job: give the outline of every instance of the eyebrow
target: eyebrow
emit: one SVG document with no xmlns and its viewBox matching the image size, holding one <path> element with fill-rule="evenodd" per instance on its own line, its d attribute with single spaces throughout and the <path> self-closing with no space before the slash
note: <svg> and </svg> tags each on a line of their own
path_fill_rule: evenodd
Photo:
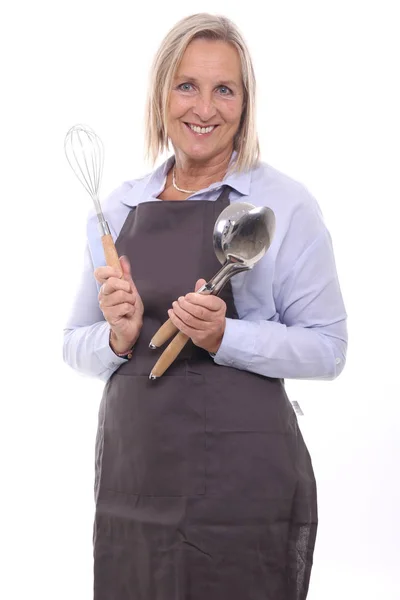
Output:
<svg viewBox="0 0 400 600">
<path fill-rule="evenodd" d="M 188 75 L 183 74 L 175 77 L 178 80 L 182 80 L 192 82 L 196 84 L 198 84 L 199 83 L 197 79 Z M 233 80 L 221 80 L 216 83 L 217 86 L 224 85 L 228 86 L 239 87 L 237 82 Z"/>
</svg>

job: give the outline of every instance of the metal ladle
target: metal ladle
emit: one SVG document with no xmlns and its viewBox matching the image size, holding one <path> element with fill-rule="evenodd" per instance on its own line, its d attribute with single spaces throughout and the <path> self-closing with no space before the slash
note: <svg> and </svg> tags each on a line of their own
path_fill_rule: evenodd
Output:
<svg viewBox="0 0 400 600">
<path fill-rule="evenodd" d="M 224 265 L 211 280 L 199 289 L 197 293 L 218 295 L 229 280 L 238 273 L 249 270 L 263 257 L 271 244 L 275 229 L 275 215 L 269 207 L 257 207 L 248 203 L 235 203 L 228 206 L 220 215 L 214 228 L 214 248 L 217 258 Z M 158 379 L 172 363 L 190 338 L 181 332 L 179 332 L 162 354 L 150 374 L 149 379 Z M 166 341 L 177 329 L 169 319 L 158 331 L 151 341 L 150 348 L 156 348 Z"/>
<path fill-rule="evenodd" d="M 214 251 L 220 263 L 224 265 L 227 261 L 223 248 L 225 241 L 225 236 L 229 228 L 230 228 L 246 213 L 255 208 L 253 204 L 243 202 L 232 204 L 222 211 L 214 225 L 213 238 Z M 157 331 L 152 338 L 149 345 L 152 350 L 160 347 L 175 334 L 179 331 L 169 318 Z M 207 293 L 205 285 L 196 293 Z"/>
</svg>

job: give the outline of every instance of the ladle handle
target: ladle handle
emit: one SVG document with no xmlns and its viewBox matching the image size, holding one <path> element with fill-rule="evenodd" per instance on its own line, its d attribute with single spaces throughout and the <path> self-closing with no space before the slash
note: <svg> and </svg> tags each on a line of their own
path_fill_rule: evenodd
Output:
<svg viewBox="0 0 400 600">
<path fill-rule="evenodd" d="M 119 272 L 119 276 L 122 277 L 122 272 L 120 263 L 117 251 L 111 234 L 102 235 L 101 239 L 107 266 L 111 266 Z"/>
<path fill-rule="evenodd" d="M 152 338 L 149 345 L 150 349 L 155 349 L 160 347 L 170 338 L 179 331 L 169 318 L 157 331 Z M 207 284 L 201 287 L 197 292 L 198 293 L 207 294 L 211 293 L 207 290 Z"/>
<path fill-rule="evenodd" d="M 169 318 L 159 329 L 155 334 L 151 340 L 149 346 L 151 349 L 155 349 L 161 346 L 171 337 L 178 331 L 178 329 Z"/>
<path fill-rule="evenodd" d="M 154 380 L 162 376 L 167 369 L 171 365 L 182 350 L 190 338 L 186 335 L 181 332 L 179 332 L 170 343 L 164 351 L 153 368 L 150 374 L 149 378 Z"/>
</svg>

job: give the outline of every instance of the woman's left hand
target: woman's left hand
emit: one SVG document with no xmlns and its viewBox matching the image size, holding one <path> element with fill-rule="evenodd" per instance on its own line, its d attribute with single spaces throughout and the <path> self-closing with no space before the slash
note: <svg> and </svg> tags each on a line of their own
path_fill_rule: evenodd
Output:
<svg viewBox="0 0 400 600">
<path fill-rule="evenodd" d="M 168 315 L 173 323 L 178 329 L 191 338 L 195 345 L 204 349 L 209 352 L 213 353 L 217 352 L 221 344 L 225 329 L 226 303 L 218 296 L 198 294 L 194 292 L 181 297 L 172 304 L 173 308 L 168 311 Z M 195 288 L 196 291 L 207 282 L 202 279 L 197 281 Z"/>
</svg>

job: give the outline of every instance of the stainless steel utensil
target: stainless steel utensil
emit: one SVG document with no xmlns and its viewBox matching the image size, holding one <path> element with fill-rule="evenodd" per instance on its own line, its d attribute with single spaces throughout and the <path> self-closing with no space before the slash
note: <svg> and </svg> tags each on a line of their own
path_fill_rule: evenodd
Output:
<svg viewBox="0 0 400 600">
<path fill-rule="evenodd" d="M 221 212 L 215 224 L 213 234 L 213 242 L 215 254 L 222 265 L 226 262 L 226 257 L 222 248 L 228 228 L 238 221 L 237 220 L 250 210 L 255 209 L 254 204 L 244 203 L 235 203 L 230 205 Z M 178 330 L 169 318 L 158 330 L 151 339 L 149 346 L 152 350 L 160 347 L 178 331 Z M 197 292 L 202 293 L 206 292 L 206 285 Z"/>
<path fill-rule="evenodd" d="M 246 203 L 237 203 L 229 206 L 222 212 L 216 223 L 214 230 L 214 249 L 219 260 L 224 263 L 222 267 L 214 277 L 198 291 L 198 293 L 218 295 L 228 281 L 236 274 L 251 269 L 264 255 L 271 244 L 275 229 L 275 215 L 269 207 L 259 207 Z M 185 334 L 179 332 L 162 354 L 150 374 L 150 379 L 158 379 L 174 361 L 189 339 Z M 167 329 L 173 332 L 178 331 L 170 321 L 172 328 L 167 321 L 157 333 L 161 332 L 166 335 Z M 150 347 L 156 348 L 155 339 L 158 344 L 160 338 L 153 336 Z"/>
<path fill-rule="evenodd" d="M 67 132 L 64 143 L 64 148 L 67 159 L 72 169 L 77 177 L 93 200 L 98 219 L 98 223 L 104 252 L 107 265 L 116 269 L 122 277 L 122 272 L 117 252 L 107 223 L 102 212 L 99 197 L 99 190 L 103 167 L 104 157 L 104 152 L 103 145 L 100 139 L 92 129 L 85 125 L 78 124 L 74 126 Z"/>
</svg>

